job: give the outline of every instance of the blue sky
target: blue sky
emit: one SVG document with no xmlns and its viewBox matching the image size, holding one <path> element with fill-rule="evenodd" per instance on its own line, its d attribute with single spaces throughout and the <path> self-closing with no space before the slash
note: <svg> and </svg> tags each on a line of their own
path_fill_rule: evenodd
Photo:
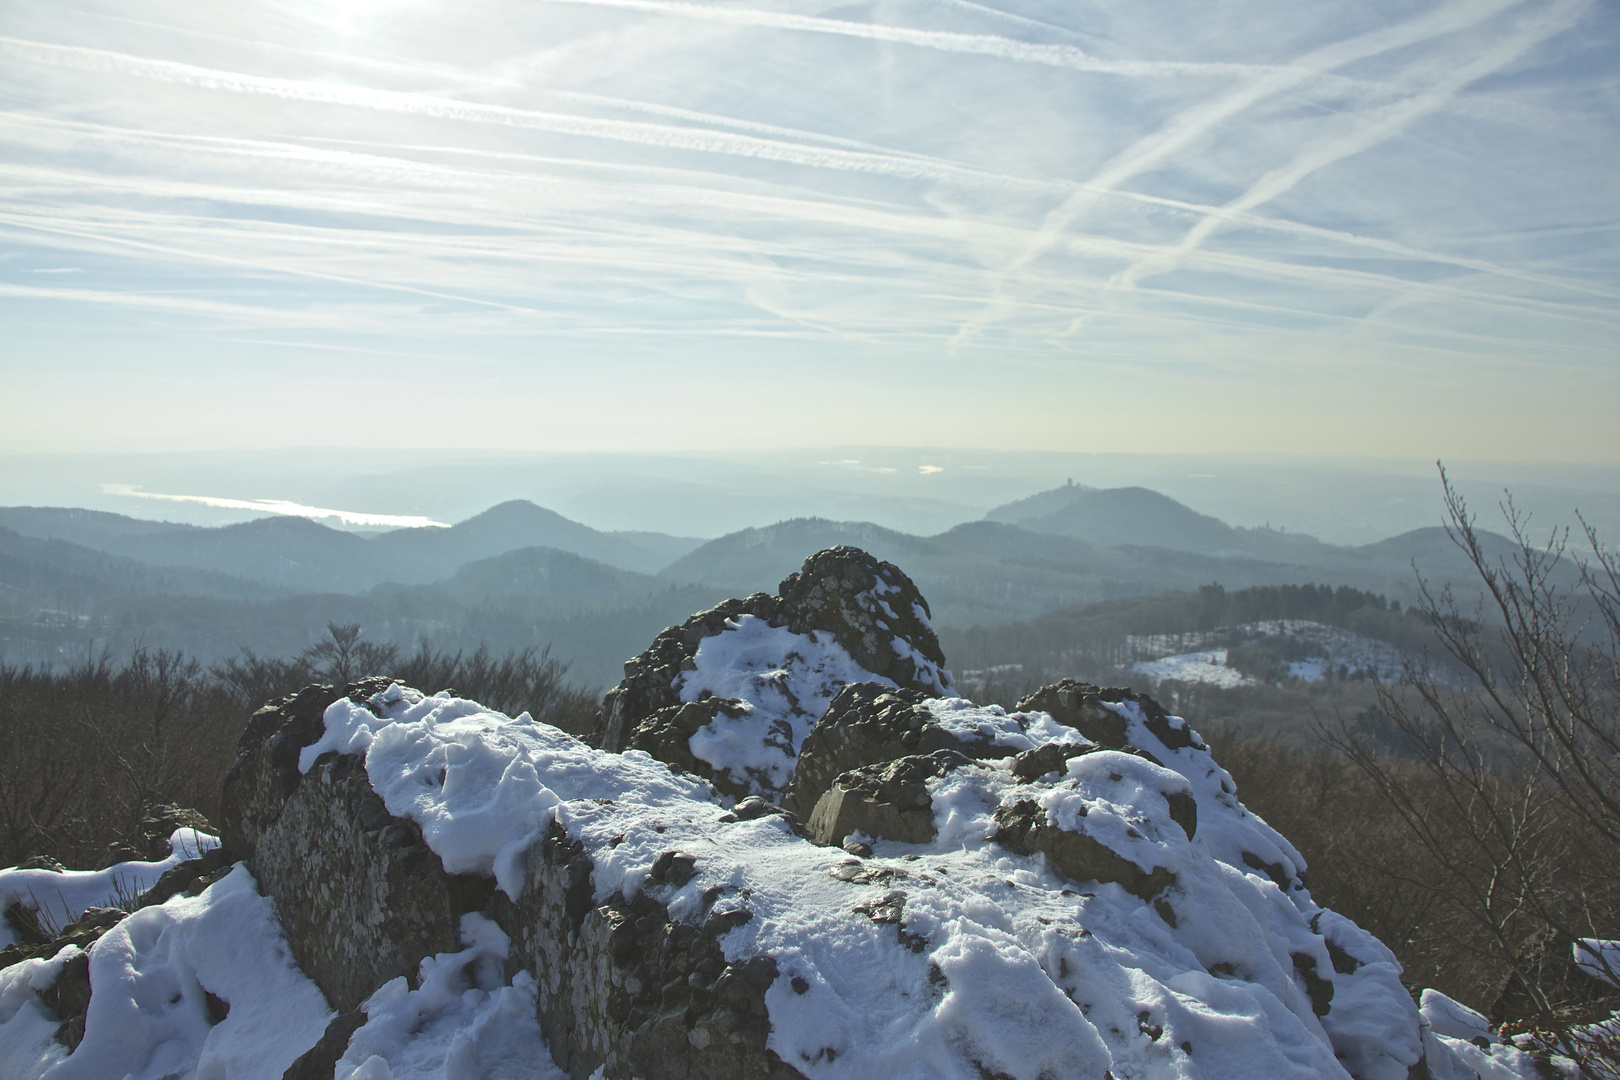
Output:
<svg viewBox="0 0 1620 1080">
<path fill-rule="evenodd" d="M 1351 3 L 673 2 L 669 0 L 262 0 L 256 4 L 0 0 L 0 388 L 9 407 L 0 447 L 11 452 L 297 446 L 647 449 L 890 444 L 1087 452 L 1227 452 L 1616 462 L 1620 445 L 1620 10 L 1596 0 Z"/>
</svg>

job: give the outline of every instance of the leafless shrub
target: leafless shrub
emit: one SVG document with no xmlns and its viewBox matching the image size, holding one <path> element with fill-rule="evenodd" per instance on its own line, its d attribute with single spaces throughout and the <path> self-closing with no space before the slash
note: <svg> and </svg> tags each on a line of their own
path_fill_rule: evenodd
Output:
<svg viewBox="0 0 1620 1080">
<path fill-rule="evenodd" d="M 1515 549 L 1510 560 L 1494 562 L 1487 555 L 1474 517 L 1442 473 L 1451 537 L 1477 570 L 1484 596 L 1476 610 L 1463 612 L 1449 591 L 1423 593 L 1423 609 L 1448 655 L 1469 676 L 1465 686 L 1446 683 L 1414 664 L 1400 686 L 1383 688 L 1379 704 L 1400 734 L 1410 766 L 1400 766 L 1353 732 L 1338 730 L 1332 740 L 1397 816 L 1423 856 L 1423 872 L 1410 882 L 1447 916 L 1437 921 L 1504 973 L 1492 996 L 1474 999 L 1498 1022 L 1576 1060 L 1587 1075 L 1613 1075 L 1620 1066 L 1611 1044 L 1580 1038 L 1578 1032 L 1616 1006 L 1608 987 L 1573 968 L 1570 951 L 1577 937 L 1620 938 L 1620 665 L 1620 560 L 1586 527 L 1589 553 L 1577 558 L 1569 551 L 1567 531 L 1536 543 L 1510 500 L 1502 508 Z"/>
</svg>

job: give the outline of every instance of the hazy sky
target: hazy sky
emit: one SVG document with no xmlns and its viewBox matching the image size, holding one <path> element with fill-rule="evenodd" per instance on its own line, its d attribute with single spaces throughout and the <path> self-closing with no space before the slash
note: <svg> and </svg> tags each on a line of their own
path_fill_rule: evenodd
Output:
<svg viewBox="0 0 1620 1080">
<path fill-rule="evenodd" d="M 1103 452 L 1246 452 L 1615 462 L 1620 451 L 1620 6 L 1597 0 L 1335 2 L 814 0 L 254 0 L 0 0 L 0 449 L 12 451 L 282 446 L 683 449 L 859 443 Z"/>
</svg>

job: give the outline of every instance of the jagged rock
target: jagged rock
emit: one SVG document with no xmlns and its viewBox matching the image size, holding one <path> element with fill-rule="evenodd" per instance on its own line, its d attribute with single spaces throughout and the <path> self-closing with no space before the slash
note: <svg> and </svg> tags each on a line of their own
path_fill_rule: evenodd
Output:
<svg viewBox="0 0 1620 1080">
<path fill-rule="evenodd" d="M 1105 748 L 1144 750 L 1130 745 L 1127 720 L 1116 711 L 1106 708 L 1106 704 L 1130 703 L 1141 710 L 1148 730 L 1170 750 L 1195 746 L 1193 730 L 1185 726 L 1173 726 L 1169 714 L 1149 696 L 1124 688 L 1105 688 L 1071 679 L 1065 679 L 1043 687 L 1017 702 L 1017 711 L 1045 711 L 1055 720 L 1078 731 L 1089 740 Z"/>
<path fill-rule="evenodd" d="M 614 752 L 638 748 L 682 769 L 708 779 L 729 796 L 779 792 L 792 768 L 803 733 L 816 723 L 819 713 L 789 681 L 763 674 L 752 698 L 725 697 L 685 685 L 704 644 L 749 620 L 796 635 L 820 649 L 842 650 L 843 662 L 866 679 L 878 679 L 929 696 L 950 692 L 950 681 L 924 599 L 903 571 L 856 548 L 844 546 L 819 551 L 779 585 L 779 595 L 758 594 L 725 602 L 659 634 L 650 648 L 625 663 L 625 679 L 605 696 L 598 744 Z M 776 769 L 730 768 L 693 750 L 692 737 L 721 718 L 737 719 L 757 709 L 770 725 L 760 736 L 779 749 L 783 764 Z"/>
<path fill-rule="evenodd" d="M 778 586 L 787 627 L 794 632 L 830 631 L 863 669 L 902 686 L 940 694 L 949 688 L 941 677 L 946 662 L 931 625 L 927 602 L 907 575 L 891 563 L 880 561 L 854 546 L 838 546 L 816 553 Z M 903 652 L 894 643 L 905 642 L 910 650 Z"/>
<path fill-rule="evenodd" d="M 674 920 L 660 902 L 644 890 L 628 901 L 620 894 L 599 905 L 592 899 L 592 862 L 581 844 L 554 823 L 544 840 L 529 850 L 527 885 L 515 903 L 500 895 L 494 908 L 495 918 L 511 935 L 517 965 L 537 973 L 540 1016 L 555 1062 L 575 1080 L 584 1080 L 601 1067 L 607 1077 L 649 1080 L 786 1080 L 800 1076 L 765 1047 L 771 1031 L 763 995 L 777 976 L 776 962 L 766 955 L 728 963 L 717 938 L 752 917 L 737 909 L 709 916 L 700 926 Z M 668 884 L 684 883 L 691 873 L 690 857 L 670 851 L 655 864 L 655 875 Z"/>
<path fill-rule="evenodd" d="M 1057 683 L 1044 686 L 1020 700 L 1015 707 L 1019 711 L 1040 711 L 1048 713 L 1058 722 L 1079 731 L 1086 739 L 1104 748 L 1119 749 L 1127 746 L 1127 722 L 1119 714 L 1103 707 L 1102 688 L 1067 678 Z"/>
<path fill-rule="evenodd" d="M 488 879 L 446 874 L 413 822 L 394 818 L 373 789 L 360 758 L 350 755 L 324 754 L 305 775 L 298 772 L 299 750 L 320 738 L 324 709 L 342 696 L 359 703 L 387 688 L 390 680 L 377 677 L 348 685 L 342 695 L 330 686 L 313 686 L 257 712 L 244 736 L 242 753 L 227 780 L 222 824 L 230 849 L 246 860 L 263 893 L 273 899 L 293 955 L 337 1011 L 350 1011 L 386 981 L 401 975 L 413 978 L 422 957 L 459 948 L 457 924 L 460 915 L 486 906 L 493 886 Z"/>
<path fill-rule="evenodd" d="M 1046 811 L 1032 800 L 1021 800 L 996 810 L 995 819 L 997 826 L 996 841 L 1013 853 L 1025 855 L 1043 853 L 1052 869 L 1076 882 L 1116 883 L 1143 900 L 1152 901 L 1175 882 L 1175 875 L 1161 866 L 1147 872 L 1086 833 L 1056 828 L 1048 822 Z"/>
<path fill-rule="evenodd" d="M 150 861 L 162 860 L 171 854 L 170 837 L 177 828 L 191 828 L 211 836 L 215 829 L 199 811 L 170 804 L 157 804 L 148 807 L 144 811 L 140 827 L 140 847 L 144 858 Z"/>
<path fill-rule="evenodd" d="M 1012 755 L 1014 751 L 982 739 L 966 738 L 941 726 L 924 705 L 929 696 L 915 690 L 896 690 L 873 683 L 847 685 L 832 701 L 821 720 L 803 741 L 792 780 L 783 798 L 783 807 L 796 815 L 808 816 L 837 777 L 849 770 L 917 754 L 949 750 L 970 758 L 987 759 Z"/>
<path fill-rule="evenodd" d="M 840 846 L 851 833 L 859 832 L 871 838 L 885 838 L 907 843 L 929 843 L 937 834 L 927 782 L 973 762 L 956 750 L 942 749 L 927 755 L 915 755 L 854 769 L 841 774 L 819 798 L 805 825 L 815 843 L 827 846 Z"/>
</svg>

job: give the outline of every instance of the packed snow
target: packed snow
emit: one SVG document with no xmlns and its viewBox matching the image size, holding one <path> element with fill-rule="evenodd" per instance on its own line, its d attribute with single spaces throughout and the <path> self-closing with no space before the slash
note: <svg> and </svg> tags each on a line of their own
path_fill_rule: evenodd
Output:
<svg viewBox="0 0 1620 1080">
<path fill-rule="evenodd" d="M 503 972 L 511 943 L 494 921 L 472 912 L 460 921 L 462 951 L 427 957 L 422 961 L 417 989 L 412 990 L 403 975 L 383 985 L 362 1006 L 367 1021 L 354 1033 L 335 1070 L 333 1080 L 566 1080 L 566 1075 L 553 1064 L 538 1021 L 534 976 L 521 971 L 506 985 Z"/>
<path fill-rule="evenodd" d="M 179 1080 L 278 1080 L 291 1063 L 320 1038 L 332 1014 L 318 988 L 295 967 L 270 901 L 259 895 L 251 875 L 241 865 L 195 897 L 178 896 L 165 903 L 135 911 L 112 928 L 89 950 L 91 997 L 83 1042 L 71 1053 L 53 1038 L 59 1023 L 33 992 L 50 986 L 79 948 L 70 945 L 48 960 L 28 960 L 0 970 L 0 1076 L 49 1080 Z M 210 1013 L 210 995 L 229 1008 L 216 1024 Z"/>
</svg>

